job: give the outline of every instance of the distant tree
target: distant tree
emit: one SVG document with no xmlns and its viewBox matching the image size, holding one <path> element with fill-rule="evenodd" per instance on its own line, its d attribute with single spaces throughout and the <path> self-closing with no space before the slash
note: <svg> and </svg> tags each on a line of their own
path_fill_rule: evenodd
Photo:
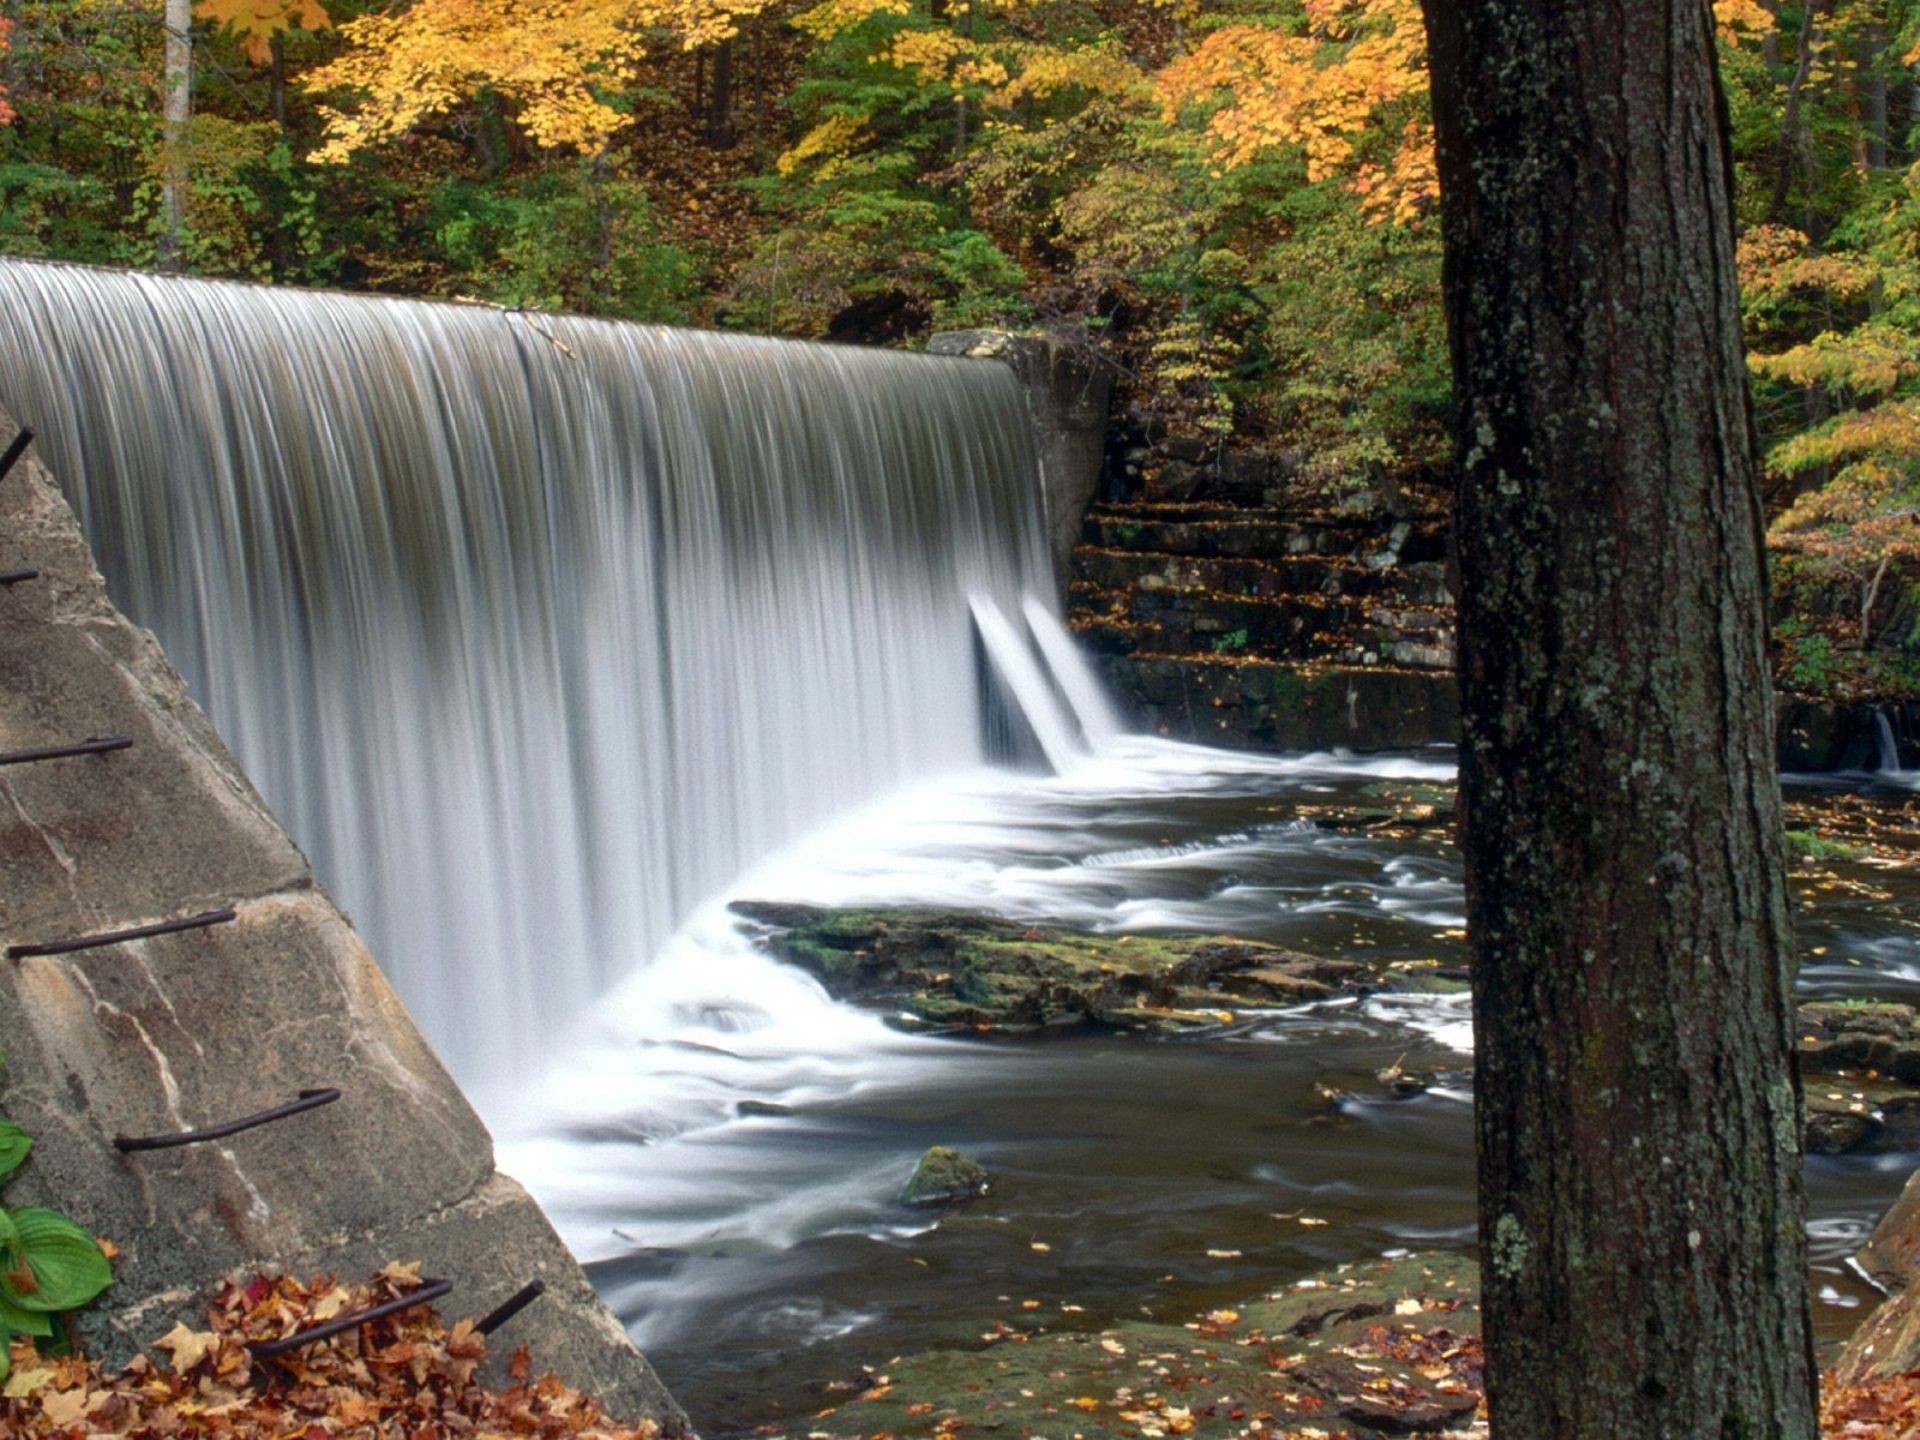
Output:
<svg viewBox="0 0 1920 1440">
<path fill-rule="evenodd" d="M 1492 1429 L 1505 1440 L 1679 1437 L 1810 1440 L 1816 1388 L 1806 1295 L 1800 1091 L 1791 1041 L 1793 963 L 1773 741 L 1757 467 L 1740 337 L 1727 120 L 1715 69 L 1715 19 L 1708 0 L 1427 0 L 1458 441 L 1463 831 L 1475 976 L 1480 1219 Z"/>
<path fill-rule="evenodd" d="M 165 0 L 163 19 L 165 33 L 162 89 L 161 186 L 161 209 L 158 257 L 162 269 L 177 269 L 183 266 L 190 178 L 189 152 L 193 86 L 192 45 L 193 0 Z"/>
</svg>

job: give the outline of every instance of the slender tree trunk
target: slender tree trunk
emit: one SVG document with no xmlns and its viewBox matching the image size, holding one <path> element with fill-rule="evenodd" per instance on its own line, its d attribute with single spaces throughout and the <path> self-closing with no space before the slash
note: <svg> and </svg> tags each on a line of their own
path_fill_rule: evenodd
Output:
<svg viewBox="0 0 1920 1440">
<path fill-rule="evenodd" d="M 1767 212 L 1770 223 L 1780 223 L 1783 219 L 1801 146 L 1799 114 L 1805 89 L 1809 79 L 1817 34 L 1818 4 L 1813 0 L 1807 0 L 1802 12 L 1796 44 L 1795 70 L 1787 88 L 1776 160 L 1776 174 Z"/>
<path fill-rule="evenodd" d="M 770 98 L 764 12 L 756 12 L 752 24 L 752 38 L 754 73 L 754 152 L 757 164 L 763 165 L 767 151 L 767 140 L 771 128 L 769 114 Z"/>
<path fill-rule="evenodd" d="M 188 206 L 190 129 L 192 104 L 192 61 L 191 44 L 192 0 L 164 0 L 164 38 L 161 231 L 158 260 L 163 269 L 178 270 L 184 265 L 184 243 Z"/>
<path fill-rule="evenodd" d="M 1888 134 L 1889 112 L 1885 52 L 1888 41 L 1887 26 L 1884 17 L 1876 16 L 1868 20 L 1857 43 L 1856 70 L 1864 145 L 1863 160 L 1869 170 L 1885 169 L 1888 162 Z"/>
<path fill-rule="evenodd" d="M 955 134 L 955 159 L 964 158 L 968 143 L 970 122 L 969 101 L 963 92 L 956 99 Z M 959 31 L 970 47 L 977 39 L 977 0 L 965 0 Z"/>
<path fill-rule="evenodd" d="M 285 31 L 275 30 L 270 37 L 270 107 L 276 125 L 284 135 L 287 129 L 287 73 L 285 57 Z"/>
<path fill-rule="evenodd" d="M 1806 1293 L 1799 1083 L 1792 1046 L 1792 957 L 1774 750 L 1756 461 L 1738 322 L 1726 112 L 1717 85 L 1710 0 L 1426 0 L 1442 190 L 1447 304 L 1458 410 L 1462 825 L 1475 977 L 1480 1228 L 1491 1423 L 1502 1440 L 1812 1440 L 1815 1380 Z"/>
<path fill-rule="evenodd" d="M 707 127 L 707 143 L 715 149 L 729 149 L 735 144 L 736 136 L 732 121 L 732 83 L 735 42 L 730 38 L 722 41 L 716 50 L 712 76 L 712 89 Z"/>
</svg>

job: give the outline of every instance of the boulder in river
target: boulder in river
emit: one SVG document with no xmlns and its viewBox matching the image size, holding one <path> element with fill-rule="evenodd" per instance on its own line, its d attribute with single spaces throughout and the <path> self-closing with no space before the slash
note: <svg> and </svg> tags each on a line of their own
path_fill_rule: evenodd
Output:
<svg viewBox="0 0 1920 1440">
<path fill-rule="evenodd" d="M 902 1198 L 909 1206 L 930 1207 L 954 1203 L 976 1197 L 987 1190 L 990 1178 L 986 1169 L 956 1149 L 934 1145 L 923 1156 L 905 1187 Z"/>
<path fill-rule="evenodd" d="M 1102 935 L 1056 926 L 1034 926 L 983 915 L 927 910 L 842 910 L 741 900 L 730 908 L 763 927 L 763 942 L 774 955 L 815 975 L 838 998 L 878 1005 L 913 1026 L 1008 1034 L 1087 1025 L 1161 1033 L 1202 1031 L 1232 1022 L 1240 1012 L 1383 989 L 1389 977 L 1380 968 L 1358 960 L 1322 958 L 1229 937 Z"/>
</svg>

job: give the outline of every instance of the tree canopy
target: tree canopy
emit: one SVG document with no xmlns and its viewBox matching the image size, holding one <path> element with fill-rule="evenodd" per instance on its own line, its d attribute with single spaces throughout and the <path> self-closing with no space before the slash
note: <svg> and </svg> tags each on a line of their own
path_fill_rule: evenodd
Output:
<svg viewBox="0 0 1920 1440">
<path fill-rule="evenodd" d="M 415 0 L 198 0 L 192 25 L 196 76 L 190 125 L 162 125 L 162 0 L 16 0 L 0 37 L 0 251 L 114 264 L 153 264 L 179 234 L 174 264 L 195 273 L 446 297 L 782 334 L 913 344 L 938 327 L 1042 324 L 1079 337 L 1113 366 L 1137 425 L 1281 451 L 1305 483 L 1334 490 L 1438 463 L 1447 398 L 1426 45 L 1416 0 Z M 1920 6 L 1905 0 L 1719 0 L 1717 41 L 1731 109 L 1745 311 L 1776 546 L 1789 584 L 1851 588 L 1862 632 L 1911 551 L 1920 496 L 1920 256 L 1917 252 Z M 176 226 L 167 199 L 179 177 L 189 191 Z"/>
</svg>

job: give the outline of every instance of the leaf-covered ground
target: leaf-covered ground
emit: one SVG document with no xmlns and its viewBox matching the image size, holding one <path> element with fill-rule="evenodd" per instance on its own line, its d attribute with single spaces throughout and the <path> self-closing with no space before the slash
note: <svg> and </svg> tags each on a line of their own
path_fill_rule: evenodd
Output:
<svg viewBox="0 0 1920 1440">
<path fill-rule="evenodd" d="M 391 1266 L 366 1285 L 341 1285 L 324 1276 L 307 1285 L 285 1276 L 223 1286 L 210 1307 L 205 1331 L 179 1325 L 153 1344 L 164 1360 L 140 1356 L 115 1375 L 81 1358 L 46 1358 L 24 1341 L 13 1348 L 13 1372 L 0 1395 L 0 1434 L 11 1440 L 200 1440 L 466 1440 L 657 1440 L 657 1425 L 623 1426 L 604 1415 L 595 1401 L 549 1375 L 534 1379 L 524 1350 L 512 1356 L 507 1389 L 491 1389 L 480 1376 L 488 1345 L 469 1319 L 448 1326 L 425 1304 L 276 1359 L 257 1359 L 247 1347 L 397 1298 L 422 1287 L 417 1266 Z"/>
<path fill-rule="evenodd" d="M 1402 1434 L 1461 1440 L 1486 1436 L 1474 1267 L 1458 1256 L 1407 1256 L 1303 1281 L 1234 1309 L 1212 1310 L 1181 1326 L 1135 1322 L 1092 1333 L 1026 1306 L 981 1336 L 978 1348 L 898 1358 L 847 1400 L 793 1427 L 764 1427 L 757 1433 L 820 1440 L 949 1437 L 977 1431 L 1024 1440 L 1157 1440 L 1233 1436 L 1256 1440 L 1360 1440 Z M 420 1289 L 418 1266 L 392 1266 L 363 1286 L 262 1276 L 223 1287 L 210 1305 L 206 1330 L 178 1325 L 144 1354 L 113 1375 L 83 1358 L 48 1358 L 21 1341 L 0 1404 L 0 1434 L 12 1440 L 478 1440 L 657 1440 L 658 1427 L 617 1424 L 594 1401 L 550 1374 L 534 1380 L 525 1350 L 512 1355 L 507 1388 L 491 1389 L 480 1376 L 488 1346 L 469 1319 L 448 1325 L 424 1305 L 273 1360 L 258 1359 L 247 1348 Z M 1920 1371 L 1864 1387 L 1827 1387 L 1822 1404 L 1822 1440 L 1904 1440 L 1920 1434 Z"/>
</svg>

